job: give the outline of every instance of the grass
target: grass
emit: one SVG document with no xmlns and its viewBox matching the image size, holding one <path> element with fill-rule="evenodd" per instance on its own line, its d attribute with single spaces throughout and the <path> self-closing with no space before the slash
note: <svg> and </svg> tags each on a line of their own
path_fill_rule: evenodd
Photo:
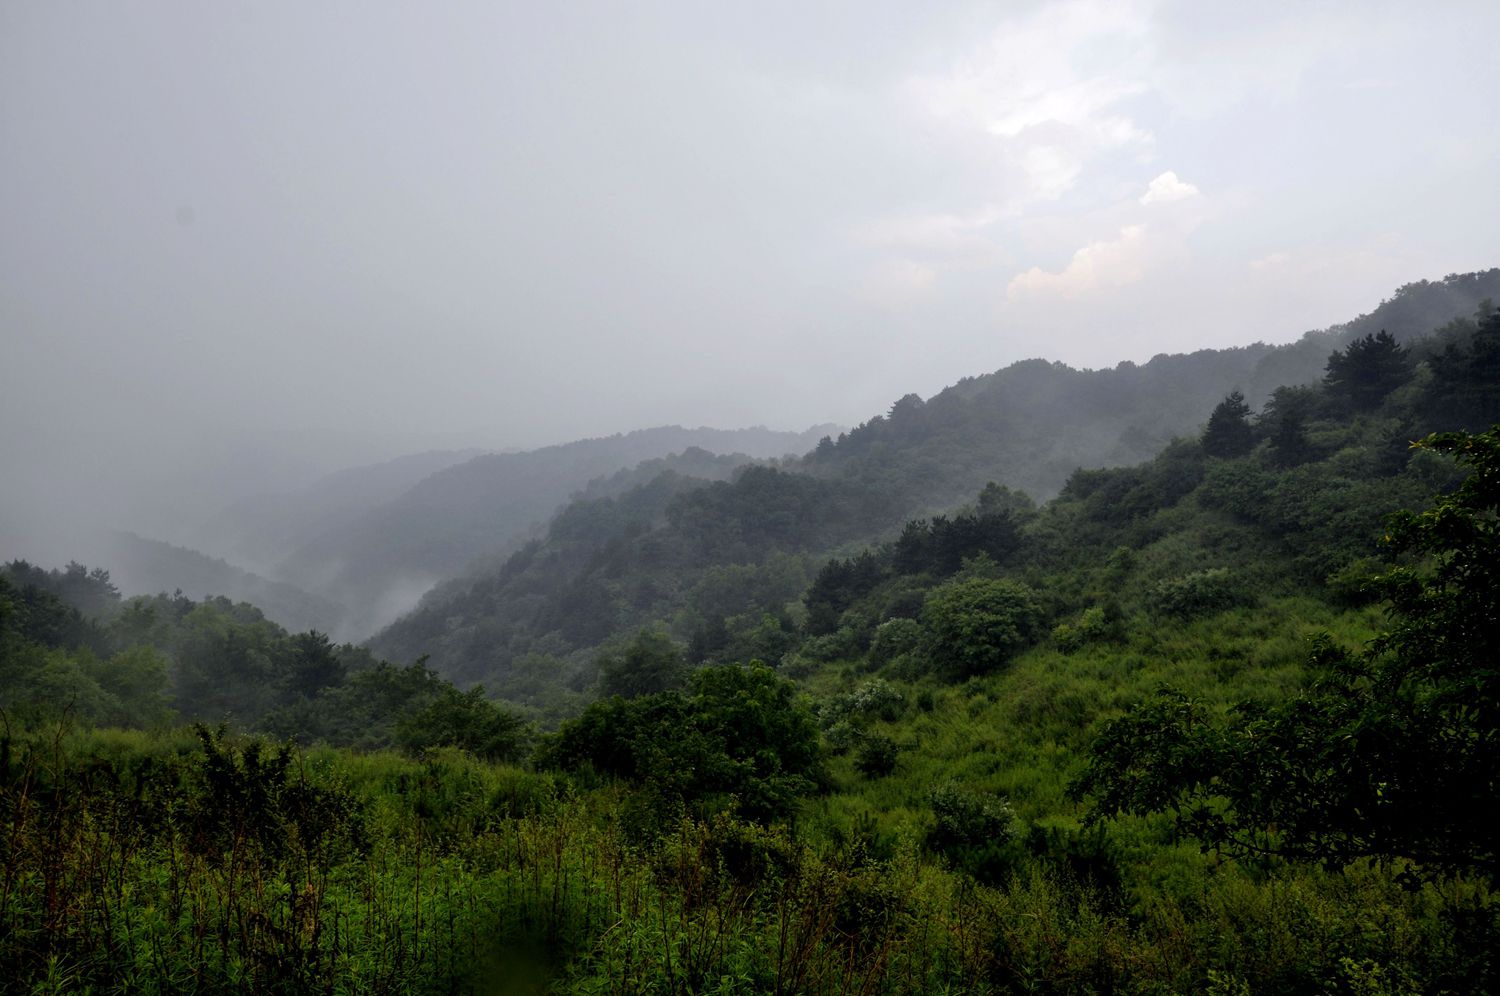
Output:
<svg viewBox="0 0 1500 996">
<path fill-rule="evenodd" d="M 1298 596 L 1271 596 L 1252 607 L 1164 625 L 1137 613 L 1117 639 L 1066 653 L 1043 643 L 1002 672 L 951 685 L 888 678 L 905 700 L 894 719 L 860 718 L 863 735 L 891 737 L 902 749 L 889 776 L 861 775 L 853 751 L 829 758 L 829 790 L 805 800 L 793 825 L 764 828 L 721 814 L 675 824 L 649 839 L 629 827 L 630 786 L 480 762 L 452 749 L 422 758 L 318 748 L 295 752 L 274 780 L 253 762 L 247 742 L 230 739 L 208 749 L 190 731 L 35 733 L 11 745 L 0 784 L 0 957 L 14 991 L 763 993 L 1251 992 L 1393 993 L 1463 989 L 1495 928 L 1489 894 L 1471 882 L 1404 891 L 1387 869 L 1356 867 L 1344 871 L 1236 865 L 1169 838 L 1164 819 L 1118 820 L 1091 837 L 1068 790 L 1098 726 L 1165 683 L 1218 707 L 1242 698 L 1274 699 L 1296 691 L 1310 635 L 1325 631 L 1350 646 L 1370 638 L 1381 621 L 1374 609 L 1339 611 Z M 947 782 L 1009 800 L 1014 816 L 1009 835 L 988 850 L 945 853 L 929 847 L 933 788 Z M 808 694 L 825 702 L 872 677 L 848 663 L 819 669 L 804 682 Z M 208 776 L 216 749 L 234 774 L 227 788 Z"/>
</svg>

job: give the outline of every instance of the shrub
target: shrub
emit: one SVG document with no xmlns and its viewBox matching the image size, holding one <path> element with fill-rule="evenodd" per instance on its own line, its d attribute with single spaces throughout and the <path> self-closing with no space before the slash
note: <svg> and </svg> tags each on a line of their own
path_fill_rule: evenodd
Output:
<svg viewBox="0 0 1500 996">
<path fill-rule="evenodd" d="M 1146 593 L 1147 608 L 1154 614 L 1186 620 L 1231 608 L 1243 601 L 1243 594 L 1235 576 L 1228 568 L 1220 567 L 1195 572 L 1159 582 Z"/>
<path fill-rule="evenodd" d="M 1104 608 L 1099 606 L 1094 606 L 1085 610 L 1074 623 L 1061 623 L 1052 630 L 1052 639 L 1063 652 L 1072 653 L 1087 645 L 1105 640 L 1112 636 L 1114 628 Z"/>
<path fill-rule="evenodd" d="M 880 666 L 888 663 L 900 655 L 909 653 L 918 647 L 922 634 L 921 626 L 916 620 L 908 618 L 895 618 L 882 623 L 876 628 L 870 650 L 870 660 L 873 665 Z"/>
<path fill-rule="evenodd" d="M 662 692 L 627 700 L 618 697 L 592 704 L 545 741 L 537 757 L 539 766 L 577 771 L 586 767 L 636 783 L 651 800 L 648 806 L 662 811 L 700 802 L 710 811 L 734 800 L 742 817 L 753 820 L 773 820 L 789 814 L 796 796 L 812 790 L 820 765 L 817 726 L 811 714 L 796 700 L 794 687 L 766 667 L 709 666 L 694 673 L 685 692 Z"/>
<path fill-rule="evenodd" d="M 1357 559 L 1330 573 L 1325 580 L 1325 585 L 1331 598 L 1336 604 L 1352 607 L 1373 603 L 1378 597 L 1378 590 L 1372 583 L 1373 579 L 1389 567 L 1377 558 L 1366 557 Z"/>
<path fill-rule="evenodd" d="M 878 734 L 864 736 L 855 760 L 855 768 L 866 777 L 881 777 L 891 774 L 895 768 L 900 749 L 896 742 L 889 737 Z"/>
<path fill-rule="evenodd" d="M 943 853 L 956 848 L 1006 843 L 1012 838 L 1014 818 L 1009 803 L 997 795 L 969 791 L 950 780 L 939 785 L 928 797 L 935 823 L 928 835 L 928 846 Z"/>
<path fill-rule="evenodd" d="M 859 738 L 859 732 L 847 719 L 842 719 L 833 723 L 824 733 L 824 741 L 830 752 L 835 755 L 841 755 L 848 752 Z"/>
<path fill-rule="evenodd" d="M 932 641 L 933 664 L 951 677 L 963 677 L 995 671 L 1004 666 L 1035 638 L 1041 615 L 1035 593 L 1026 586 L 1010 580 L 977 578 L 952 582 L 935 589 L 928 597 L 924 606 L 924 622 Z"/>
<path fill-rule="evenodd" d="M 874 716 L 889 722 L 898 719 L 905 710 L 905 699 L 901 692 L 885 680 L 877 678 L 862 683 L 847 698 L 847 710 L 849 714 L 867 717 Z"/>
<path fill-rule="evenodd" d="M 797 650 L 798 656 L 816 662 L 825 663 L 854 656 L 857 652 L 857 635 L 851 627 L 844 626 L 835 632 L 809 638 Z"/>
<path fill-rule="evenodd" d="M 488 760 L 513 760 L 523 756 L 529 738 L 526 726 L 517 715 L 486 699 L 481 685 L 464 694 L 451 686 L 446 686 L 426 707 L 403 719 L 395 727 L 395 740 L 402 750 L 415 755 L 436 747 L 456 747 Z"/>
</svg>

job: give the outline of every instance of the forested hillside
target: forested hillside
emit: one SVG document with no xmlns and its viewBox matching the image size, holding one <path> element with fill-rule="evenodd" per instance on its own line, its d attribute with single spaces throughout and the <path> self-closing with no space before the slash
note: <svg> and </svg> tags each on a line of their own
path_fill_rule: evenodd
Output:
<svg viewBox="0 0 1500 996">
<path fill-rule="evenodd" d="M 520 452 L 481 455 L 433 473 L 379 506 L 332 524 L 278 561 L 274 576 L 354 607 L 346 632 L 364 635 L 413 605 L 419 596 L 438 581 L 456 574 L 477 558 L 511 549 L 527 529 L 545 520 L 556 508 L 593 479 L 694 447 L 718 454 L 743 453 L 748 458 L 765 458 L 806 451 L 829 427 L 822 426 L 799 433 L 754 429 L 736 430 L 690 429 L 668 426 Z"/>
<path fill-rule="evenodd" d="M 1403 344 L 1455 319 L 1470 317 L 1484 300 L 1500 299 L 1500 269 L 1404 285 L 1370 313 L 1280 347 L 1259 343 L 1241 348 L 1157 356 L 1144 364 L 1122 363 L 1110 370 L 1076 370 L 1059 363 L 1031 360 L 960 382 L 924 402 L 913 394 L 808 457 L 805 469 L 896 494 L 910 511 L 943 510 L 963 501 L 991 479 L 1045 501 L 1057 493 L 1074 469 L 1126 465 L 1149 459 L 1175 437 L 1196 432 L 1223 395 L 1238 389 L 1252 406 L 1262 406 L 1276 388 L 1314 383 L 1322 377 L 1329 354 L 1358 338 L 1385 330 Z"/>
<path fill-rule="evenodd" d="M 1500 135 L 1500 3 L 941 2 L 937 3 L 463 3 L 0 3 L 0 996 L 1500 996 Z"/>
<path fill-rule="evenodd" d="M 394 665 L 312 633 L 289 635 L 246 605 L 172 597 L 120 600 L 103 571 L 10 564 L 0 579 L 0 706 L 11 724 L 0 751 L 5 889 L 0 896 L 0 955 L 26 986 L 471 990 L 503 977 L 534 991 L 1410 993 L 1496 990 L 1495 809 L 1495 599 L 1500 596 L 1500 314 L 1488 307 L 1405 344 L 1382 332 L 1359 335 L 1328 355 L 1316 384 L 1277 388 L 1260 407 L 1230 390 L 1195 431 L 1136 466 L 1075 471 L 1045 506 L 992 482 L 951 513 L 908 520 L 884 542 L 862 545 L 847 521 L 899 514 L 845 481 L 757 465 L 713 484 L 650 466 L 628 491 L 573 503 L 493 580 L 494 593 L 547 621 L 544 639 L 492 688 L 538 717 L 448 682 L 422 664 Z M 731 606 L 751 594 L 759 614 L 663 616 L 629 629 L 664 605 Z M 188 717 L 318 746 L 305 752 L 205 726 L 192 735 L 166 728 Z M 569 638 L 603 643 L 565 659 L 544 649 Z"/>
<path fill-rule="evenodd" d="M 113 532 L 86 543 L 80 554 L 97 563 L 109 563 L 112 582 L 128 595 L 149 595 L 169 591 L 180 591 L 194 599 L 217 597 L 253 604 L 270 619 L 292 631 L 318 629 L 326 632 L 341 629 L 348 614 L 347 607 L 284 582 L 274 581 L 193 550 L 124 532 Z"/>
<path fill-rule="evenodd" d="M 1197 432 L 1231 390 L 1270 407 L 1264 424 L 1291 424 L 1302 396 L 1293 388 L 1322 379 L 1330 354 L 1392 325 L 1396 342 L 1418 341 L 1418 355 L 1428 355 L 1461 330 L 1483 296 L 1500 293 L 1500 270 L 1406 285 L 1371 314 L 1284 347 L 1263 346 L 1156 358 L 1148 364 L 1087 372 L 1034 360 L 956 385 L 926 402 L 908 395 L 885 414 L 819 446 L 800 462 L 748 469 L 731 482 L 703 486 L 675 478 L 614 499 L 580 501 L 558 514 L 546 536 L 523 547 L 506 564 L 451 582 L 371 642 L 377 654 L 401 661 L 429 654 L 433 667 L 459 681 L 483 681 L 495 690 L 508 687 L 513 675 L 553 674 L 577 691 L 588 684 L 598 645 L 646 625 L 664 625 L 679 641 L 736 655 L 776 659 L 790 648 L 800 621 L 789 610 L 828 554 L 896 537 L 906 521 L 969 503 L 989 481 L 1008 489 L 1002 503 L 1027 507 L 1029 488 L 1045 497 L 1064 487 L 1078 468 L 1149 460 L 1176 435 Z M 1430 342 L 1421 335 L 1457 318 L 1458 323 Z M 1127 487 L 1108 499 L 1130 500 Z M 1420 435 L 1415 425 L 1390 429 Z"/>
</svg>

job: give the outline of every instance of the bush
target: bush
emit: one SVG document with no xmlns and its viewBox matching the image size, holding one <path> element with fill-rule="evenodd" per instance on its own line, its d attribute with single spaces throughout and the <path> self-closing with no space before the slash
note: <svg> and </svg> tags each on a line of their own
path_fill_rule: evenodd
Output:
<svg viewBox="0 0 1500 996">
<path fill-rule="evenodd" d="M 941 853 L 957 848 L 1007 843 L 1012 837 L 1014 818 L 1009 803 L 999 796 L 965 790 L 952 780 L 935 787 L 928 799 L 936 823 L 928 835 L 928 846 Z"/>
<path fill-rule="evenodd" d="M 894 618 L 880 624 L 875 631 L 869 654 L 870 662 L 876 666 L 885 665 L 900 655 L 909 653 L 918 647 L 922 634 L 921 626 L 916 620 L 908 618 Z"/>
<path fill-rule="evenodd" d="M 986 884 L 1000 885 L 1012 874 L 1017 856 L 1014 846 L 1014 818 L 1009 804 L 998 796 L 966 790 L 950 780 L 938 786 L 929 797 L 935 822 L 927 837 L 927 846 L 947 858 L 954 869 Z"/>
<path fill-rule="evenodd" d="M 951 677 L 963 677 L 997 671 L 1034 640 L 1041 616 L 1035 593 L 1026 586 L 1010 580 L 976 578 L 952 582 L 935 589 L 928 597 L 924 606 L 924 622 L 932 641 L 933 664 Z"/>
<path fill-rule="evenodd" d="M 897 720 L 905 712 L 905 699 L 902 693 L 887 681 L 877 678 L 866 681 L 852 691 L 836 697 L 823 708 L 821 714 L 822 726 L 830 729 L 839 724 L 849 725 L 873 717 L 889 722 Z"/>
<path fill-rule="evenodd" d="M 841 755 L 847 753 L 860 738 L 860 732 L 847 719 L 840 719 L 827 728 L 824 734 L 824 741 L 830 753 L 834 755 Z"/>
<path fill-rule="evenodd" d="M 794 687 L 764 667 L 710 666 L 695 672 L 686 692 L 664 692 L 627 699 L 617 697 L 590 705 L 581 715 L 562 724 L 556 734 L 546 739 L 537 755 L 538 766 L 577 771 L 588 768 L 638 784 L 651 809 L 663 812 L 701 803 L 710 812 L 734 801 L 742 818 L 771 821 L 788 815 L 797 796 L 812 790 L 820 769 L 817 727 L 812 715 L 796 700 Z"/>
<path fill-rule="evenodd" d="M 905 709 L 905 700 L 903 694 L 888 682 L 882 679 L 876 678 L 863 683 L 845 698 L 846 706 L 845 710 L 848 714 L 866 717 L 874 716 L 889 722 L 899 719 Z"/>
<path fill-rule="evenodd" d="M 1390 567 L 1376 558 L 1366 557 L 1357 559 L 1330 573 L 1325 580 L 1325 585 L 1332 600 L 1337 604 L 1349 607 L 1355 607 L 1372 603 L 1379 597 L 1378 589 L 1372 582 L 1375 577 Z"/>
<path fill-rule="evenodd" d="M 884 735 L 875 734 L 864 736 L 855 760 L 855 768 L 866 777 L 881 777 L 891 774 L 895 769 L 900 749 L 894 740 Z"/>
<path fill-rule="evenodd" d="M 1103 641 L 1112 637 L 1115 627 L 1109 619 L 1105 609 L 1099 606 L 1094 606 L 1085 610 L 1074 623 L 1061 623 L 1052 630 L 1052 637 L 1058 648 L 1067 653 L 1072 653 L 1090 644 Z"/>
<path fill-rule="evenodd" d="M 486 699 L 481 685 L 464 694 L 450 686 L 444 687 L 437 697 L 424 708 L 402 719 L 395 728 L 395 741 L 401 749 L 415 756 L 437 747 L 456 747 L 484 759 L 494 761 L 519 759 L 528 747 L 528 729 L 517 715 Z"/>
<path fill-rule="evenodd" d="M 851 627 L 844 626 L 835 632 L 810 638 L 803 642 L 796 652 L 798 656 L 814 662 L 826 663 L 854 656 L 858 650 L 857 635 Z"/>
<path fill-rule="evenodd" d="M 1227 568 L 1219 567 L 1196 572 L 1159 582 L 1146 593 L 1147 608 L 1154 614 L 1186 620 L 1222 611 L 1244 602 L 1243 593 L 1233 573 Z"/>
</svg>

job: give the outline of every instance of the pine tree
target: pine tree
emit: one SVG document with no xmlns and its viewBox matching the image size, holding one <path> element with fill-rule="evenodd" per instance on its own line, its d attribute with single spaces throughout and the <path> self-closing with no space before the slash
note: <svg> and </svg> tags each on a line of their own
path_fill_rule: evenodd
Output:
<svg viewBox="0 0 1500 996">
<path fill-rule="evenodd" d="M 1241 456 L 1249 452 L 1253 445 L 1253 434 L 1248 419 L 1251 411 L 1241 391 L 1233 390 L 1212 412 L 1201 440 L 1204 452 L 1211 456 L 1226 458 Z"/>
<path fill-rule="evenodd" d="M 1365 336 L 1350 343 L 1344 351 L 1331 353 L 1326 369 L 1324 383 L 1333 397 L 1359 412 L 1374 411 L 1393 390 L 1405 383 L 1412 374 L 1412 362 L 1407 348 L 1399 345 L 1389 333 L 1383 330 L 1377 334 Z"/>
</svg>

